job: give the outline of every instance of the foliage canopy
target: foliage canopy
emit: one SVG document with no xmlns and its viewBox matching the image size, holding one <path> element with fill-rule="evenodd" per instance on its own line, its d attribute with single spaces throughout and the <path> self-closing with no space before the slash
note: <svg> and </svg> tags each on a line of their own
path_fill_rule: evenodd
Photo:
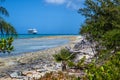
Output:
<svg viewBox="0 0 120 80">
<path fill-rule="evenodd" d="M 120 0 L 85 0 L 85 7 L 83 8 L 78 10 L 78 14 L 79 13 L 85 16 L 86 20 L 85 19 L 85 23 L 86 24 L 82 25 L 81 31 L 80 29 L 80 34 L 86 36 L 86 39 L 92 43 L 96 43 L 96 46 L 93 48 L 97 48 L 96 51 L 97 53 L 101 53 L 98 55 L 97 54 L 98 59 L 97 57 L 98 64 L 95 63 L 97 62 L 93 62 L 87 65 L 88 69 L 87 68 L 85 72 L 88 74 L 84 77 L 82 77 L 86 80 L 86 79 L 93 80 L 116 80 L 120 79 L 120 74 L 119 76 L 120 70 L 120 35 Z M 103 62 L 100 62 L 101 58 L 102 59 Z"/>
<path fill-rule="evenodd" d="M 85 0 L 85 7 L 81 9 L 80 8 L 78 12 L 86 17 L 86 20 L 84 25 L 82 25 L 82 27 L 80 31 L 80 34 L 84 35 L 88 38 L 87 39 L 93 42 L 97 42 L 98 49 L 101 45 L 103 49 L 104 46 L 104 49 L 111 51 L 114 51 L 115 52 L 120 50 L 120 7 L 119 3 L 120 5 L 120 0 Z"/>
</svg>

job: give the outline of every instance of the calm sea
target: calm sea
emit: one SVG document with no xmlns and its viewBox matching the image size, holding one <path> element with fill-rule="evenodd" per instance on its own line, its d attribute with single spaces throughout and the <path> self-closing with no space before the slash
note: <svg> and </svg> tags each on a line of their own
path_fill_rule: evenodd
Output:
<svg viewBox="0 0 120 80">
<path fill-rule="evenodd" d="M 33 38 L 40 37 L 53 36 L 59 36 L 61 35 L 57 35 L 47 34 L 19 34 L 17 38 L 21 39 L 22 37 L 22 39 L 25 38 Z"/>
<path fill-rule="evenodd" d="M 68 43 L 70 41 L 67 39 L 48 39 L 44 38 L 40 39 L 40 37 L 55 36 L 67 36 L 65 35 L 47 35 L 33 34 L 28 35 L 26 34 L 22 34 L 18 35 L 18 37 L 14 40 L 13 44 L 15 48 L 14 47 L 14 52 L 13 50 L 10 54 L 6 53 L 0 53 L 0 57 L 6 57 L 19 55 L 24 54 L 28 54 L 26 53 L 32 52 L 44 50 L 51 48 L 52 48 L 63 45 Z M 34 39 L 38 37 L 39 37 L 39 39 Z M 69 36 L 74 36 L 72 35 L 66 35 Z"/>
<path fill-rule="evenodd" d="M 21 39 L 26 38 L 34 38 L 41 37 L 54 36 L 73 36 L 74 35 L 75 36 L 77 34 L 71 34 L 73 35 L 69 34 L 64 35 L 66 34 L 18 34 L 18 36 L 14 38 L 20 39 L 23 38 Z M 2 37 L 0 35 L 0 39 L 1 38 L 6 38 L 6 36 L 2 36 Z"/>
</svg>

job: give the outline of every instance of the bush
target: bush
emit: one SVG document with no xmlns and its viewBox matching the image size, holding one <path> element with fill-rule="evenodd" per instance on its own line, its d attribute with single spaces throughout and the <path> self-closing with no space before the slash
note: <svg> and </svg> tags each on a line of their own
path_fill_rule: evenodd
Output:
<svg viewBox="0 0 120 80">
<path fill-rule="evenodd" d="M 70 60 L 74 59 L 75 57 L 75 55 L 71 53 L 66 49 L 61 49 L 61 50 L 58 54 L 54 54 L 53 56 L 56 61 L 58 62 L 62 62 L 62 71 L 66 71 L 67 62 Z"/>
<path fill-rule="evenodd" d="M 6 39 L 1 39 L 0 42 L 0 53 L 6 53 L 6 52 L 10 53 L 14 48 L 14 46 L 12 46 L 13 38 L 11 37 Z"/>
<path fill-rule="evenodd" d="M 120 71 L 120 52 L 116 53 L 116 54 L 111 56 L 110 58 L 109 56 L 109 59 L 105 61 L 106 62 L 102 65 L 100 65 L 93 63 L 92 63 L 88 65 L 88 70 L 87 68 L 85 72 L 87 73 L 86 77 L 85 75 L 84 78 L 88 78 L 90 80 L 119 80 L 120 78 L 120 73 L 119 75 Z"/>
</svg>

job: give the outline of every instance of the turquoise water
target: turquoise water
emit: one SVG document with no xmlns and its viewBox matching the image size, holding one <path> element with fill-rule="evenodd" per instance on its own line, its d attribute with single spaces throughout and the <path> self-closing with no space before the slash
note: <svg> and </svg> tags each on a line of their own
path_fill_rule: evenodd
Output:
<svg viewBox="0 0 120 80">
<path fill-rule="evenodd" d="M 33 38 L 40 37 L 44 37 L 47 36 L 45 37 L 50 36 L 74 36 L 72 35 L 76 36 L 76 34 L 70 35 L 72 34 L 65 34 L 67 35 L 63 34 L 18 34 L 18 36 L 13 38 L 21 39 L 22 37 L 22 39 L 25 38 Z M 6 38 L 8 36 L 0 36 L 0 38 Z"/>
<path fill-rule="evenodd" d="M 13 44 L 15 48 L 14 51 L 13 50 L 10 54 L 6 53 L 0 53 L 0 57 L 5 57 L 18 55 L 25 54 L 29 52 L 32 52 L 44 50 L 51 48 L 57 47 L 58 46 L 63 45 L 69 42 L 69 40 L 67 39 L 48 39 L 44 38 L 40 39 L 40 37 L 49 36 L 61 36 L 61 35 L 19 35 L 17 39 L 14 40 Z M 39 37 L 39 39 L 34 39 L 37 37 Z M 66 36 L 67 35 L 63 35 L 62 36 Z M 71 36 L 70 34 L 69 36 Z"/>
<path fill-rule="evenodd" d="M 55 36 L 78 36 L 76 34 L 70 35 L 72 34 L 65 34 L 67 35 L 63 34 L 19 34 L 17 38 L 31 38 L 42 37 Z"/>
<path fill-rule="evenodd" d="M 52 36 L 57 36 L 59 35 L 55 35 L 45 34 L 19 34 L 17 38 L 34 38 L 39 37 Z"/>
<path fill-rule="evenodd" d="M 60 35 L 56 35 L 44 34 L 18 34 L 17 38 L 16 36 L 12 36 L 15 38 L 19 39 L 23 38 L 21 39 L 26 38 L 34 38 L 39 37 L 52 36 L 58 36 Z M 7 36 L 0 36 L 0 38 L 5 38 L 9 36 Z"/>
</svg>

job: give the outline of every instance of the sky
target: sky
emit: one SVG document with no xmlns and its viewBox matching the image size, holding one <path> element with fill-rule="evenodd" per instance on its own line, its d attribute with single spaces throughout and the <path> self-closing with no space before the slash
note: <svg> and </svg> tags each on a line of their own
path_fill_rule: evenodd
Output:
<svg viewBox="0 0 120 80">
<path fill-rule="evenodd" d="M 39 34 L 78 34 L 81 26 L 84 22 L 85 19 L 84 18 L 82 15 L 78 14 L 78 9 L 83 7 L 83 4 L 84 0 L 5 0 L 5 2 L 0 3 L 0 5 L 1 5 L 6 8 L 9 13 L 10 16 L 9 17 L 5 17 L 3 16 L 7 22 L 11 23 L 15 28 L 19 34 L 26 34 L 28 29 L 31 28 L 35 28 L 37 29 Z"/>
</svg>

